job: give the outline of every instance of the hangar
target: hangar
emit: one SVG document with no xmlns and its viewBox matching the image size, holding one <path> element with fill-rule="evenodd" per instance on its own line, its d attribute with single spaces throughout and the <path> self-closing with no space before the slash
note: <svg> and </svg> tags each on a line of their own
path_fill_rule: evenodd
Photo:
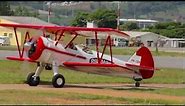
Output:
<svg viewBox="0 0 185 106">
<path fill-rule="evenodd" d="M 34 17 L 17 16 L 16 16 L 0 16 L 0 23 L 15 24 L 26 24 L 41 25 L 56 25 L 51 23 L 46 22 Z M 4 36 L 9 37 L 10 41 L 10 45 L 16 45 L 16 41 L 15 39 L 14 32 L 13 28 L 10 28 L 0 27 L 0 36 Z M 25 35 L 28 30 L 31 36 L 32 35 L 33 35 L 41 33 L 42 34 L 43 32 L 37 30 L 25 29 L 27 30 L 23 29 L 25 30 L 21 29 L 17 29 L 17 35 L 21 37 L 18 37 L 19 44 L 22 44 L 24 39 L 24 35 Z"/>
<path fill-rule="evenodd" d="M 130 35 L 129 44 L 128 46 L 139 46 L 141 42 L 144 43 L 145 46 L 150 47 L 156 47 L 157 44 L 159 47 L 163 47 L 165 43 L 165 41 L 164 43 L 165 39 L 169 39 L 169 38 L 152 32 L 146 32 L 130 31 L 123 31 L 126 33 L 129 35 Z"/>
</svg>

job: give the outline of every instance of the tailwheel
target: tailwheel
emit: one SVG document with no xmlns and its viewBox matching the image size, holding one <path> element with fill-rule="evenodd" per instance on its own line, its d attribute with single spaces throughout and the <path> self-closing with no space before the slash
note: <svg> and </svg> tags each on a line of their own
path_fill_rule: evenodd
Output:
<svg viewBox="0 0 185 106">
<path fill-rule="evenodd" d="M 65 77 L 64 79 L 63 75 L 59 74 L 55 74 L 57 75 L 54 75 L 52 79 L 52 83 L 55 88 L 62 88 L 64 86 L 65 82 Z"/>
<path fill-rule="evenodd" d="M 135 87 L 140 87 L 140 83 L 137 81 L 136 80 Z"/>
<path fill-rule="evenodd" d="M 39 76 L 35 76 L 34 77 L 35 73 L 29 73 L 27 77 L 27 84 L 29 84 L 31 86 L 37 86 L 38 85 L 40 81 L 40 77 Z"/>
</svg>

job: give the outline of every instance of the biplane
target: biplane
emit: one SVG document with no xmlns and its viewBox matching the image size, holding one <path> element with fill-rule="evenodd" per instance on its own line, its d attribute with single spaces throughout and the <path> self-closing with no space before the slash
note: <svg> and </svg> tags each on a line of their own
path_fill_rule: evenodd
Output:
<svg viewBox="0 0 185 106">
<path fill-rule="evenodd" d="M 28 74 L 27 79 L 27 83 L 31 86 L 37 86 L 40 81 L 40 77 L 41 72 L 45 69 L 49 70 L 53 70 L 53 74 L 52 83 L 53 87 L 59 88 L 63 87 L 65 83 L 65 79 L 63 75 L 59 73 L 59 67 L 62 67 L 78 71 L 95 74 L 104 75 L 124 77 L 127 77 L 135 80 L 135 86 L 138 87 L 140 86 L 140 81 L 143 79 L 147 79 L 152 77 L 156 69 L 154 67 L 154 63 L 152 55 L 150 51 L 147 47 L 143 46 L 138 49 L 128 60 L 129 61 L 124 61 L 117 58 L 113 57 L 112 48 L 113 45 L 111 40 L 113 36 L 117 36 L 122 37 L 128 39 L 129 35 L 121 31 L 115 29 L 109 28 L 88 28 L 80 27 L 58 26 L 48 26 L 20 24 L 8 24 L 2 23 L 0 26 L 5 27 L 10 27 L 14 29 L 17 44 L 18 52 L 18 57 L 12 56 L 8 56 L 7 59 L 19 61 L 23 61 L 34 62 L 38 65 L 35 71 Z M 31 29 L 40 30 L 44 33 L 41 35 L 37 35 L 30 37 L 29 32 L 26 32 L 23 47 L 21 48 L 17 38 L 19 37 L 15 31 L 19 28 L 24 28 Z M 80 36 L 87 37 L 94 37 L 95 41 L 95 50 L 90 50 L 87 46 L 75 44 L 74 45 L 73 41 Z M 102 36 L 106 39 L 104 43 L 103 50 L 104 51 L 100 52 L 100 44 L 98 36 Z M 62 43 L 61 39 L 66 36 L 73 36 L 66 44 Z M 53 36 L 51 37 L 46 36 L 45 32 L 53 33 Z M 105 54 L 105 50 L 107 47 L 109 51 L 109 54 Z M 26 53 L 26 56 L 23 55 Z"/>
</svg>

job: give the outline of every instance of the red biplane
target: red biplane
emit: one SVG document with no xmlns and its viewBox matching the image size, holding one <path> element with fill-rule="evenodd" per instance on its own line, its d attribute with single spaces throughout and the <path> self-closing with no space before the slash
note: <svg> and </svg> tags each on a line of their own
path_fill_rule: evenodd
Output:
<svg viewBox="0 0 185 106">
<path fill-rule="evenodd" d="M 0 26 L 5 27 L 12 27 L 14 30 L 18 49 L 19 57 L 7 57 L 7 59 L 21 61 L 25 61 L 33 62 L 37 63 L 37 68 L 35 72 L 28 74 L 27 79 L 27 83 L 31 86 L 37 86 L 40 81 L 40 75 L 44 68 L 47 69 L 53 70 L 52 85 L 57 88 L 64 87 L 65 81 L 63 74 L 59 74 L 58 70 L 59 66 L 71 69 L 73 70 L 102 75 L 108 75 L 124 77 L 128 77 L 133 79 L 136 81 L 135 86 L 138 87 L 140 86 L 140 81 L 143 79 L 147 79 L 152 77 L 154 73 L 155 68 L 154 67 L 154 62 L 151 53 L 148 48 L 144 46 L 139 48 L 131 58 L 127 61 L 123 61 L 112 56 L 112 40 L 111 40 L 113 36 L 118 36 L 126 38 L 130 36 L 125 33 L 115 29 L 107 28 L 94 28 L 74 27 L 52 26 L 25 25 L 21 24 L 0 24 Z M 30 37 L 29 32 L 26 32 L 24 42 L 22 49 L 21 48 L 18 40 L 18 36 L 16 32 L 17 28 L 23 28 L 34 29 L 43 31 L 43 34 Z M 90 37 L 94 37 L 96 50 L 91 50 L 87 47 L 80 45 L 76 45 L 72 42 L 79 36 Z M 100 44 L 97 36 L 102 36 L 106 38 L 103 49 L 102 53 L 100 53 L 100 48 L 99 50 Z M 61 39 L 66 36 L 74 36 L 68 43 L 64 44 Z M 47 37 L 45 33 L 46 32 L 52 33 L 54 35 L 51 37 Z M 110 55 L 105 54 L 105 49 L 107 48 L 109 49 Z M 27 56 L 24 56 L 24 51 L 26 52 Z"/>
</svg>

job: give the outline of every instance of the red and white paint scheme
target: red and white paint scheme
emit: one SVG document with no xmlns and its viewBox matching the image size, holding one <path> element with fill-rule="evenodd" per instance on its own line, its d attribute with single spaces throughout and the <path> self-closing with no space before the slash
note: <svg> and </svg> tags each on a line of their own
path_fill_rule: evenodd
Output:
<svg viewBox="0 0 185 106">
<path fill-rule="evenodd" d="M 19 53 L 19 57 L 7 57 L 7 59 L 13 60 L 17 60 L 22 61 L 27 60 L 31 62 L 37 62 L 37 68 L 35 73 L 30 73 L 27 77 L 27 83 L 31 86 L 37 86 L 40 81 L 40 77 L 41 72 L 45 69 L 53 69 L 53 77 L 52 82 L 53 86 L 58 88 L 64 86 L 65 80 L 62 74 L 59 74 L 58 70 L 60 66 L 63 67 L 78 71 L 89 73 L 104 75 L 116 76 L 132 78 L 136 81 L 135 86 L 138 87 L 140 86 L 139 80 L 151 78 L 153 76 L 155 68 L 154 67 L 154 62 L 151 53 L 147 47 L 143 46 L 138 49 L 132 57 L 127 61 L 123 61 L 119 59 L 113 57 L 112 54 L 111 36 L 114 35 L 125 37 L 129 36 L 122 32 L 109 28 L 92 28 L 72 27 L 50 26 L 23 25 L 17 24 L 0 24 L 0 26 L 9 27 L 13 27 L 14 29 L 16 38 L 17 38 L 16 28 L 29 28 L 36 29 L 40 30 L 40 29 L 44 30 L 48 32 L 55 32 L 55 40 L 50 39 L 52 38 L 46 37 L 43 32 L 43 36 L 39 36 L 30 38 L 29 32 L 26 33 L 24 42 L 24 46 L 21 52 L 19 43 L 17 39 L 17 44 Z M 96 50 L 91 50 L 87 47 L 83 45 L 73 45 L 74 38 L 75 40 L 77 36 L 94 36 L 96 40 Z M 105 44 L 102 53 L 99 52 L 99 46 L 97 37 L 99 33 L 107 33 Z M 61 37 L 63 37 L 65 32 L 69 32 L 75 36 L 67 44 L 59 43 Z M 104 54 L 105 50 L 108 45 L 110 50 L 110 55 Z M 23 55 L 25 50 L 26 52 L 27 56 L 26 59 Z M 57 33 L 57 32 L 60 32 L 59 37 Z M 25 40 L 29 39 L 29 41 Z"/>
</svg>

